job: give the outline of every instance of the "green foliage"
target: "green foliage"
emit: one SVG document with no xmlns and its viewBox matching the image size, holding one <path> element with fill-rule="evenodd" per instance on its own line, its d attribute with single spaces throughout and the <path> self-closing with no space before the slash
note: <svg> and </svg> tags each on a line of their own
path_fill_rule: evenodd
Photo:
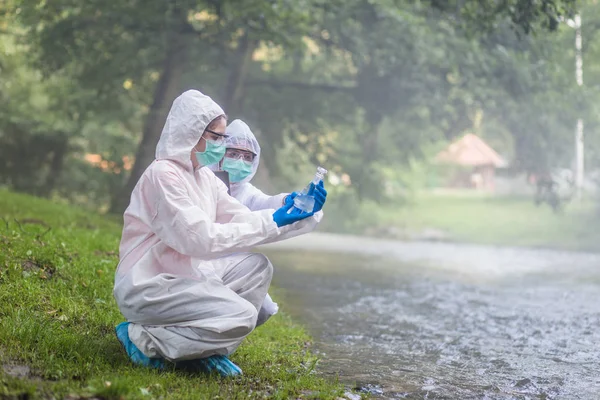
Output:
<svg viewBox="0 0 600 400">
<path fill-rule="evenodd" d="M 47 197 L 58 195 L 66 199 L 79 198 L 79 202 L 98 208 L 106 203 L 115 189 L 123 184 L 123 175 L 101 170 L 83 161 L 86 153 L 98 153 L 108 162 L 114 163 L 115 168 L 123 170 L 123 157 L 132 154 L 136 145 L 126 125 L 135 125 L 137 107 L 131 104 L 118 110 L 97 110 L 93 91 L 80 89 L 67 73 L 58 73 L 44 79 L 39 71 L 28 66 L 27 60 L 28 46 L 20 44 L 12 36 L 0 36 L 0 67 L 5 78 L 0 83 L 0 183 L 21 191 Z"/>
<path fill-rule="evenodd" d="M 323 399 L 339 397 L 343 388 L 335 382 L 326 381 L 317 376 L 314 369 L 318 360 L 307 350 L 308 336 L 284 314 L 278 314 L 265 325 L 250 335 L 232 358 L 244 369 L 244 377 L 224 380 L 219 378 L 173 371 L 161 373 L 131 365 L 114 334 L 114 326 L 122 320 L 112 295 L 114 271 L 118 260 L 118 247 L 121 227 L 119 219 L 90 214 L 80 209 L 54 204 L 48 201 L 0 190 L 0 318 L 0 398 L 39 398 L 96 397 L 108 399 L 129 398 L 303 398 L 306 392 Z"/>
<path fill-rule="evenodd" d="M 600 56 L 596 38 L 600 22 L 597 0 L 489 1 L 462 0 L 392 1 L 253 0 L 248 2 L 187 0 L 175 2 L 153 1 L 114 2 L 97 0 L 75 3 L 69 1 L 11 0 L 0 11 L 0 27 L 11 34 L 0 38 L 5 51 L 0 54 L 0 67 L 9 79 L 0 82 L 0 140 L 4 165 L 0 162 L 0 182 L 22 191 L 70 199 L 103 208 L 128 176 L 90 168 L 81 161 L 86 153 L 98 154 L 119 168 L 125 156 L 138 158 L 127 188 L 131 188 L 148 163 L 172 98 L 189 87 L 201 89 L 223 104 L 231 119 L 242 118 L 255 130 L 264 148 L 263 163 L 281 191 L 306 180 L 293 172 L 312 169 L 319 163 L 338 174 L 349 173 L 357 199 L 382 201 L 389 197 L 377 169 L 382 165 L 405 170 L 413 159 L 430 157 L 429 146 L 473 130 L 508 155 L 519 169 L 530 172 L 571 165 L 572 134 L 577 117 L 584 116 L 590 139 L 588 163 L 596 164 L 599 144 L 592 133 L 599 128 L 597 83 L 600 73 L 594 61 Z M 574 31 L 562 22 L 579 9 L 583 15 L 586 87 L 577 89 L 574 80 Z M 137 147 L 142 135 L 149 145 Z M 83 177 L 88 169 L 93 179 Z"/>
<path fill-rule="evenodd" d="M 535 2 L 527 0 L 508 0 L 500 2 L 492 0 L 429 0 L 434 7 L 454 14 L 456 18 L 464 18 L 469 23 L 480 29 L 489 29 L 498 25 L 498 21 L 505 19 L 510 20 L 513 28 L 528 34 L 541 28 L 552 31 L 557 29 L 561 17 L 570 16 L 574 13 L 578 0 L 544 0 Z"/>
</svg>

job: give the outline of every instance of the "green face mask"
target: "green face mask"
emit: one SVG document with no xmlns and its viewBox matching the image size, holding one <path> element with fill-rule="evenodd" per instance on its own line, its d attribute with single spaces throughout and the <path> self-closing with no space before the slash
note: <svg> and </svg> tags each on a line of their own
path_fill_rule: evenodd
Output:
<svg viewBox="0 0 600 400">
<path fill-rule="evenodd" d="M 247 177 L 252 173 L 252 163 L 239 159 L 226 158 L 223 159 L 222 169 L 228 172 L 230 181 L 236 183 L 241 181 Z"/>
<path fill-rule="evenodd" d="M 218 144 L 214 141 L 206 139 L 204 139 L 206 142 L 206 148 L 204 152 L 196 152 L 195 155 L 197 160 L 201 166 L 205 166 L 217 163 L 222 159 L 225 153 L 226 149 L 225 144 Z"/>
</svg>

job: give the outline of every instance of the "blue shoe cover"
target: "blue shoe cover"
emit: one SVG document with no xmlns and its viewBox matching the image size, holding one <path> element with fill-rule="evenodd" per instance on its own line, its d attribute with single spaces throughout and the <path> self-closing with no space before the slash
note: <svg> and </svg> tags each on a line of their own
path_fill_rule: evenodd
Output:
<svg viewBox="0 0 600 400">
<path fill-rule="evenodd" d="M 221 355 L 214 355 L 206 358 L 195 360 L 199 368 L 208 373 L 216 372 L 223 377 L 230 377 L 235 376 L 242 375 L 242 370 L 225 356 Z"/>
<path fill-rule="evenodd" d="M 129 338 L 128 331 L 129 322 L 122 322 L 115 329 L 117 337 L 132 362 L 137 365 L 159 369 L 164 369 L 165 365 L 165 360 L 158 358 L 150 358 L 143 354 L 133 343 Z"/>
</svg>

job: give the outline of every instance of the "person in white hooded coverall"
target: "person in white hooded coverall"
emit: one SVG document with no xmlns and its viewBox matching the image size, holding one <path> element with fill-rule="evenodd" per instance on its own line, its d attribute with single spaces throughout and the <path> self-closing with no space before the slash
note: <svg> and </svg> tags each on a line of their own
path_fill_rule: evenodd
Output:
<svg viewBox="0 0 600 400">
<path fill-rule="evenodd" d="M 272 266 L 267 258 L 260 254 L 240 252 L 255 246 L 300 234 L 313 213 L 291 212 L 293 201 L 275 211 L 271 209 L 252 212 L 228 194 L 225 186 L 209 168 L 202 168 L 221 159 L 226 149 L 223 142 L 226 120 L 223 110 L 209 97 L 191 89 L 178 97 L 173 103 L 156 149 L 156 159 L 143 173 L 132 193 L 130 203 L 124 215 L 124 225 L 120 248 L 120 261 L 115 275 L 114 296 L 121 312 L 127 320 L 116 328 L 117 336 L 133 363 L 164 369 L 165 360 L 176 363 L 188 362 L 205 371 L 215 371 L 225 376 L 240 374 L 241 370 L 227 358 L 253 329 L 272 277 Z"/>
<path fill-rule="evenodd" d="M 278 208 L 284 205 L 287 196 L 295 197 L 296 193 L 283 193 L 271 196 L 266 194 L 250 183 L 257 172 L 260 162 L 261 148 L 255 136 L 247 124 L 241 120 L 236 119 L 227 126 L 226 133 L 229 136 L 225 139 L 226 151 L 224 158 L 216 165 L 209 166 L 215 171 L 220 169 L 229 172 L 230 188 L 230 195 L 253 211 Z M 257 326 L 263 324 L 278 311 L 278 306 L 267 293 L 258 315 Z M 319 210 L 304 226 L 301 233 L 312 232 L 322 218 L 323 212 Z M 326 191 L 322 189 L 325 195 Z"/>
</svg>

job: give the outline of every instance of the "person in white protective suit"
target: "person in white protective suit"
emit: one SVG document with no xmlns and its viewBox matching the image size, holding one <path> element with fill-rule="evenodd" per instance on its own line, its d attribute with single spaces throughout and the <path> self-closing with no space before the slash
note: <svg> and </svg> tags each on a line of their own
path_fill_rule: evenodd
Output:
<svg viewBox="0 0 600 400">
<path fill-rule="evenodd" d="M 296 196 L 296 192 L 288 193 L 283 193 L 271 196 L 266 194 L 250 183 L 257 172 L 260 162 L 261 148 L 255 136 L 247 124 L 241 120 L 237 119 L 228 124 L 226 131 L 227 137 L 225 141 L 226 151 L 224 158 L 216 165 L 209 166 L 214 170 L 223 170 L 229 172 L 230 188 L 230 194 L 244 205 L 253 211 L 278 208 L 285 204 L 285 198 L 291 195 L 292 199 Z M 270 317 L 278 312 L 278 305 L 272 299 L 268 293 L 258 314 L 257 326 L 266 322 Z M 315 214 L 303 228 L 302 233 L 310 232 L 315 228 L 322 218 L 323 214 L 321 210 L 323 204 L 316 204 Z M 324 188 L 318 188 L 326 198 L 327 193 Z"/>
<path fill-rule="evenodd" d="M 287 201 L 283 207 L 252 212 L 228 194 L 225 186 L 206 165 L 214 164 L 223 157 L 226 122 L 225 112 L 211 98 L 194 89 L 181 94 L 173 103 L 156 149 L 156 158 L 142 175 L 132 193 L 130 203 L 124 215 L 124 225 L 120 248 L 120 261 L 115 275 L 114 296 L 121 312 L 127 320 L 116 327 L 116 334 L 133 363 L 163 369 L 168 362 L 210 372 L 215 371 L 224 376 L 241 374 L 241 370 L 227 358 L 256 326 L 257 317 L 272 278 L 272 266 L 265 255 L 243 252 L 254 246 L 294 236 L 302 232 L 313 214 L 293 209 L 293 201 Z"/>
</svg>

